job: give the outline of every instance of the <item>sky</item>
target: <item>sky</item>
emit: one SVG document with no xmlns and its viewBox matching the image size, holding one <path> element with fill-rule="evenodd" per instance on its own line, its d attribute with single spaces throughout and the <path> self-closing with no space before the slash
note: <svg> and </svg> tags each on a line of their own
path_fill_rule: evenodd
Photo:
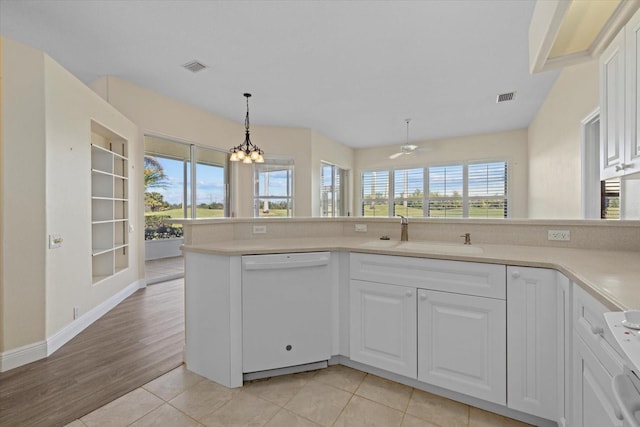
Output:
<svg viewBox="0 0 640 427">
<path fill-rule="evenodd" d="M 196 170 L 196 182 L 197 180 L 196 192 L 197 204 L 217 202 L 223 203 L 225 194 L 224 173 L 224 167 L 213 166 L 202 164 L 198 164 Z M 166 188 L 155 188 L 148 190 L 161 193 L 166 201 L 171 204 L 181 204 L 183 197 L 184 178 L 183 161 L 164 158 L 160 157 L 156 157 L 162 166 L 168 178 L 168 183 Z M 261 195 L 280 196 L 287 196 L 287 175 L 286 170 L 277 170 L 269 172 L 269 182 L 268 193 L 265 186 L 264 174 L 260 174 L 260 189 Z M 187 167 L 187 183 L 190 181 L 189 170 Z M 190 197 L 190 191 L 188 190 L 188 197 Z"/>
</svg>

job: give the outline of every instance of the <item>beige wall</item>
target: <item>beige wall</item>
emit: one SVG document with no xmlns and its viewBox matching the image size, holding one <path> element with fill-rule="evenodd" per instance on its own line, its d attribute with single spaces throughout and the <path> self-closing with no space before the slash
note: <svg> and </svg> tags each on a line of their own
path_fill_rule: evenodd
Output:
<svg viewBox="0 0 640 427">
<path fill-rule="evenodd" d="M 111 104 L 138 125 L 142 133 L 149 134 L 217 149 L 226 150 L 241 143 L 244 137 L 244 123 L 232 121 L 112 76 L 99 78 L 91 87 Z M 312 158 L 316 147 L 320 157 L 326 157 L 331 161 L 339 161 L 349 170 L 352 166 L 352 150 L 312 130 L 303 128 L 291 128 L 251 125 L 251 140 L 266 152 L 267 157 L 292 157 L 294 161 L 294 195 L 295 199 L 294 212 L 296 216 L 315 216 L 319 210 L 313 207 L 318 204 L 319 192 L 313 186 L 315 174 L 319 174 L 319 160 Z M 237 163 L 231 166 L 232 191 L 231 198 L 231 211 L 233 216 L 242 217 L 253 217 L 253 167 Z M 238 119 L 243 120 L 245 111 L 238 110 Z M 259 115 L 259 111 L 252 111 L 252 117 Z M 345 163 L 344 158 L 350 159 Z"/>
<path fill-rule="evenodd" d="M 93 286 L 91 274 L 91 175 L 90 124 L 93 119 L 129 140 L 131 164 L 142 164 L 141 147 L 136 126 L 46 55 L 39 51 L 5 38 L 3 42 L 2 81 L 2 229 L 2 306 L 3 352 L 43 341 L 73 322 L 73 306 L 79 306 L 81 316 L 141 277 L 138 261 L 141 239 L 131 238 L 130 269 Z M 47 236 L 52 233 L 60 234 L 64 240 L 62 247 L 54 250 L 47 249 Z M 141 227 L 135 216 L 136 206 L 143 203 L 132 193 L 130 208 L 131 224 L 136 229 Z M 129 185 L 138 186 L 140 181 L 133 177 Z"/>
<path fill-rule="evenodd" d="M 312 175 L 310 185 L 310 190 L 314 196 L 312 201 L 311 212 L 311 216 L 320 216 L 320 194 L 321 162 L 329 163 L 349 171 L 348 188 L 353 189 L 354 150 L 351 148 L 330 139 L 316 131 L 312 131 L 311 138 L 311 157 Z M 353 215 L 353 193 L 348 203 L 349 209 Z"/>
<path fill-rule="evenodd" d="M 46 232 L 45 205 L 46 201 L 45 186 L 46 175 L 45 158 L 45 98 L 44 53 L 2 37 L 3 50 L 2 71 L 2 149 L 2 225 L 3 231 L 2 248 L 2 317 L 3 341 L 0 345 L 0 352 L 45 340 L 45 262 Z"/>
<path fill-rule="evenodd" d="M 529 218 L 581 218 L 581 121 L 599 106 L 599 81 L 597 60 L 586 63 L 565 68 L 561 73 L 528 129 L 529 163 Z"/>
<path fill-rule="evenodd" d="M 141 252 L 143 237 L 140 232 L 129 233 L 129 269 L 95 285 L 91 285 L 92 279 L 90 250 L 91 246 L 91 176 L 89 172 L 91 163 L 91 151 L 89 143 L 91 136 L 91 119 L 95 121 L 128 141 L 129 173 L 129 185 L 134 189 L 139 187 L 142 180 L 135 172 L 143 169 L 143 146 L 136 126 L 66 70 L 49 57 L 45 56 L 46 166 L 46 219 L 48 233 L 60 233 L 65 241 L 61 249 L 47 250 L 46 300 L 47 308 L 46 334 L 48 338 L 73 320 L 73 307 L 78 306 L 81 315 L 104 301 L 128 285 L 144 277 Z M 135 231 L 144 229 L 137 213 L 143 205 L 140 192 L 129 190 L 129 223 Z"/>
<path fill-rule="evenodd" d="M 399 145 L 362 149 L 356 150 L 355 159 L 356 164 L 354 176 L 355 213 L 360 216 L 359 205 L 361 201 L 361 174 L 363 170 L 369 170 L 412 167 L 449 164 L 466 161 L 478 161 L 507 160 L 510 169 L 509 174 L 510 183 L 509 190 L 509 196 L 512 218 L 522 218 L 527 216 L 527 199 L 526 195 L 528 167 L 527 158 L 527 129 L 518 130 L 427 141 L 413 143 L 419 147 L 418 153 L 410 155 L 404 155 L 392 160 L 387 157 L 399 150 Z"/>
</svg>

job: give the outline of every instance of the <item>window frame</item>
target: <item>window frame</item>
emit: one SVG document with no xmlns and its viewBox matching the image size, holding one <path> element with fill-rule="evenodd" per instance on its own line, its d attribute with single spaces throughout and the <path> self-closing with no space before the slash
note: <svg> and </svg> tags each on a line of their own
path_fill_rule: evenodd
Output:
<svg viewBox="0 0 640 427">
<path fill-rule="evenodd" d="M 453 201 L 462 201 L 462 216 L 452 216 L 447 218 L 480 219 L 484 217 L 469 217 L 471 202 L 479 200 L 492 200 L 498 198 L 504 199 L 506 203 L 506 211 L 504 215 L 493 219 L 507 219 L 511 217 L 511 168 L 509 159 L 484 159 L 480 160 L 469 160 L 457 162 L 446 162 L 421 166 L 404 166 L 395 168 L 362 170 L 360 174 L 360 215 L 365 218 L 365 200 L 364 191 L 365 183 L 364 174 L 386 172 L 389 176 L 387 198 L 375 199 L 376 202 L 387 203 L 389 207 L 388 217 L 395 217 L 396 203 L 395 190 L 396 182 L 395 175 L 396 171 L 423 169 L 422 216 L 412 218 L 440 218 L 442 217 L 429 215 L 431 202 L 436 201 L 446 202 Z M 505 169 L 505 197 L 495 196 L 469 196 L 469 165 L 477 165 L 490 164 L 493 163 L 504 163 Z M 462 195 L 454 197 L 450 196 L 431 197 L 430 190 L 429 172 L 431 168 L 462 166 Z"/>
<path fill-rule="evenodd" d="M 348 207 L 349 193 L 349 170 L 329 162 L 321 161 L 320 172 L 320 197 L 319 201 L 320 217 L 329 217 L 350 216 L 350 211 Z M 331 178 L 330 191 L 326 192 L 323 180 L 324 176 L 324 168 L 331 167 Z M 330 206 L 329 204 L 325 210 L 324 196 L 327 192 L 332 194 Z M 337 189 L 336 186 L 336 175 L 338 178 Z"/>
<path fill-rule="evenodd" d="M 253 208 L 254 218 L 269 218 L 264 216 L 260 216 L 260 199 L 266 199 L 280 200 L 284 199 L 288 201 L 287 206 L 287 213 L 286 217 L 290 218 L 295 216 L 295 167 L 294 158 L 290 157 L 269 157 L 265 156 L 263 163 L 253 163 L 253 170 L 254 189 L 253 194 Z M 287 169 L 287 186 L 287 195 L 268 196 L 260 195 L 260 184 L 259 175 L 260 169 L 270 166 L 281 166 Z"/>
</svg>

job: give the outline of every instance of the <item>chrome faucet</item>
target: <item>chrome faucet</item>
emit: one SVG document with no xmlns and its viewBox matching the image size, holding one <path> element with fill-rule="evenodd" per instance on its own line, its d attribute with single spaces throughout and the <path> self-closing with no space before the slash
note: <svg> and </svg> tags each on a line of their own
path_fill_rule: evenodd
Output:
<svg viewBox="0 0 640 427">
<path fill-rule="evenodd" d="M 401 218 L 401 236 L 400 240 L 403 241 L 408 241 L 408 218 L 405 217 L 401 215 L 399 215 Z"/>
<path fill-rule="evenodd" d="M 471 235 L 470 233 L 466 233 L 460 236 L 465 238 L 464 244 L 467 245 L 471 245 Z"/>
</svg>

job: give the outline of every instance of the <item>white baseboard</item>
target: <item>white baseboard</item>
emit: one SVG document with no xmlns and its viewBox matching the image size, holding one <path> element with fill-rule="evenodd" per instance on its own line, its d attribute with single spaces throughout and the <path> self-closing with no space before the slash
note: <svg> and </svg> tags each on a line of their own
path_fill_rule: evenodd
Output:
<svg viewBox="0 0 640 427">
<path fill-rule="evenodd" d="M 47 341 L 41 341 L 36 343 L 31 344 L 4 352 L 0 353 L 0 372 L 4 372 L 15 368 L 38 360 L 47 357 Z"/>
<path fill-rule="evenodd" d="M 145 280 L 139 280 L 134 282 L 70 323 L 50 337 L 45 341 L 38 342 L 4 352 L 0 354 L 0 372 L 4 372 L 49 356 L 125 299 L 139 289 L 146 287 Z"/>
<path fill-rule="evenodd" d="M 145 287 L 146 285 L 144 280 L 138 280 L 115 294 L 105 301 L 79 317 L 47 339 L 47 356 L 52 354 L 69 341 L 101 317 L 112 309 L 129 296 L 138 290 Z"/>
</svg>

